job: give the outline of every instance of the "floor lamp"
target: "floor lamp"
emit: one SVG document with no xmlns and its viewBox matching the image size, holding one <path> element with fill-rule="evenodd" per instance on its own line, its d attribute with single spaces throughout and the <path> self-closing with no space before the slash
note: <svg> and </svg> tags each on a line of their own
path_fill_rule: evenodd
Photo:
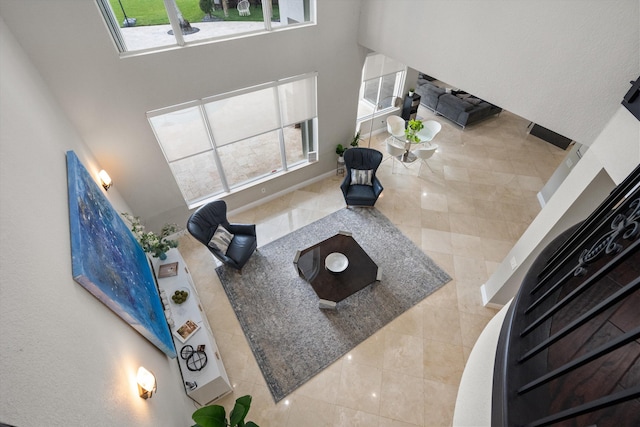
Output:
<svg viewBox="0 0 640 427">
<path fill-rule="evenodd" d="M 375 105 L 371 116 L 370 123 L 370 129 L 368 141 L 368 148 L 370 148 L 370 143 L 372 135 L 373 122 L 375 114 L 382 105 L 385 100 L 388 99 L 392 99 L 394 100 L 391 105 L 391 107 L 395 107 L 395 95 L 389 95 L 391 96 L 387 96 L 381 100 Z"/>
</svg>

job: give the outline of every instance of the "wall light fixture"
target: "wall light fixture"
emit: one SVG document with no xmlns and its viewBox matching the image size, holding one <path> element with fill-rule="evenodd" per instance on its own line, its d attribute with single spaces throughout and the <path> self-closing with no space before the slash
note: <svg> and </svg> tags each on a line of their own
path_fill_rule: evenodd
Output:
<svg viewBox="0 0 640 427">
<path fill-rule="evenodd" d="M 153 373 L 141 366 L 138 370 L 137 375 L 138 390 L 141 398 L 146 399 L 151 397 L 157 388 L 156 379 Z"/>
<path fill-rule="evenodd" d="M 105 190 L 107 190 L 111 187 L 112 183 L 112 181 L 110 177 L 106 171 L 102 169 L 99 173 L 99 175 L 102 185 L 103 186 Z"/>
</svg>

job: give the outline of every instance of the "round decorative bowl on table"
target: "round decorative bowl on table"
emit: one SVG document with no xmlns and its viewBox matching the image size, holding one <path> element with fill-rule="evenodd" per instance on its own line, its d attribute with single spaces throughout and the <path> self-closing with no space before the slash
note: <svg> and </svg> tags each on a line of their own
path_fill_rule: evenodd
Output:
<svg viewBox="0 0 640 427">
<path fill-rule="evenodd" d="M 349 264 L 348 258 L 342 253 L 335 252 L 327 255 L 325 262 L 325 268 L 333 273 L 339 273 L 345 271 Z"/>
</svg>

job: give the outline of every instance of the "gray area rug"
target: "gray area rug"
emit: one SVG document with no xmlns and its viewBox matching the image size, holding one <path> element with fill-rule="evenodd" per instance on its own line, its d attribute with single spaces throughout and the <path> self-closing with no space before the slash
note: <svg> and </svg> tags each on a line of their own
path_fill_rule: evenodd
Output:
<svg viewBox="0 0 640 427">
<path fill-rule="evenodd" d="M 377 209 L 343 209 L 339 211 L 259 248 L 242 270 L 242 275 L 225 266 L 220 266 L 216 270 L 275 401 L 279 401 L 405 311 L 452 279 L 405 236 Z M 296 252 L 337 234 L 339 230 L 351 231 L 355 239 L 382 271 L 382 280 L 339 302 L 336 311 L 319 309 L 317 296 L 309 284 L 298 275 L 293 263 Z"/>
</svg>

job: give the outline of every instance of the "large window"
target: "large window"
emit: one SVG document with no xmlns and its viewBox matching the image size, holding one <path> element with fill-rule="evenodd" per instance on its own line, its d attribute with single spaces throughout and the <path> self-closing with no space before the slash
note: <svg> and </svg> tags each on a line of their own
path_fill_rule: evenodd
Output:
<svg viewBox="0 0 640 427">
<path fill-rule="evenodd" d="M 125 0 L 96 0 L 120 53 L 153 50 L 174 46 L 184 46 L 191 43 L 228 38 L 242 34 L 259 33 L 297 25 L 315 22 L 315 0 Z"/>
<path fill-rule="evenodd" d="M 403 96 L 401 94 L 404 83 L 406 69 L 405 65 L 381 54 L 373 53 L 366 58 L 363 70 L 358 113 L 358 121 L 369 120 L 374 113 L 382 112 L 386 109 L 394 107 L 394 99 Z"/>
<path fill-rule="evenodd" d="M 242 188 L 306 163 L 309 151 L 314 151 L 317 125 L 316 96 L 316 75 L 306 75 L 270 83 L 231 93 L 196 101 L 147 113 L 151 125 L 185 200 L 190 207 L 196 206 L 206 199 Z"/>
</svg>

